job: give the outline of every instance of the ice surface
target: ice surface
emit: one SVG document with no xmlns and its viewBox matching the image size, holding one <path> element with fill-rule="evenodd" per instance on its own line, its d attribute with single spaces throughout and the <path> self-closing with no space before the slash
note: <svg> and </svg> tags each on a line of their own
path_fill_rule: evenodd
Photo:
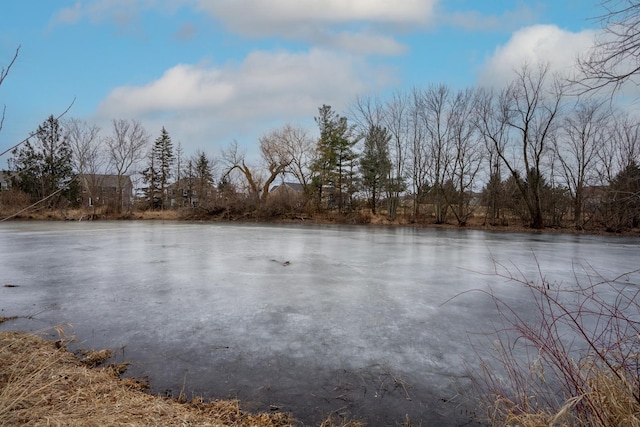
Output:
<svg viewBox="0 0 640 427">
<path fill-rule="evenodd" d="M 129 375 L 149 376 L 154 392 L 178 394 L 184 386 L 188 396 L 240 397 L 249 410 L 268 410 L 272 405 L 290 411 L 308 423 L 315 424 L 333 411 L 367 419 L 370 425 L 395 425 L 407 416 L 417 425 L 463 425 L 471 420 L 473 407 L 467 400 L 467 366 L 474 367 L 476 356 L 469 346 L 468 332 L 488 331 L 496 314 L 491 301 L 476 292 L 449 299 L 470 289 L 492 289 L 523 311 L 531 309 L 522 286 L 492 276 L 495 261 L 532 280 L 539 280 L 541 270 L 548 281 L 574 282 L 582 263 L 607 276 L 638 269 L 640 241 L 632 238 L 508 233 L 436 229 L 209 224 L 174 222 L 17 222 L 0 224 L 0 284 L 15 284 L 17 288 L 0 288 L 0 316 L 24 316 L 0 327 L 35 330 L 66 322 L 72 325 L 81 348 L 112 348 L 119 359 L 133 362 Z"/>
</svg>

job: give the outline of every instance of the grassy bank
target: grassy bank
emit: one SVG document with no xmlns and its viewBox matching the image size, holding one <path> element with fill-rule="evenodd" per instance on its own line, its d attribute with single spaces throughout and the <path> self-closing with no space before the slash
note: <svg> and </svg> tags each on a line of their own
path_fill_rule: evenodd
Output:
<svg viewBox="0 0 640 427">
<path fill-rule="evenodd" d="M 187 402 L 180 398 L 176 399 L 157 396 L 145 392 L 145 384 L 129 378 L 119 378 L 123 366 L 101 365 L 109 355 L 109 351 L 89 352 L 79 358 L 65 349 L 64 340 L 50 341 L 22 332 L 0 332 L 0 425 L 98 426 L 117 425 L 140 426 L 240 426 L 271 427 L 300 425 L 291 414 L 278 412 L 251 414 L 242 410 L 239 400 L 220 400 L 206 402 L 197 398 Z M 335 425 L 330 419 L 321 425 L 325 427 L 338 425 L 349 427 L 358 427 L 360 423 L 350 422 Z"/>
<path fill-rule="evenodd" d="M 600 228 L 577 229 L 569 225 L 558 227 L 546 227 L 542 229 L 532 229 L 525 222 L 515 219 L 504 225 L 492 225 L 487 223 L 484 215 L 470 217 L 464 228 L 452 222 L 437 224 L 428 218 L 418 222 L 409 220 L 401 215 L 390 221 L 385 214 L 373 214 L 369 211 L 362 211 L 351 214 L 342 214 L 335 212 L 316 213 L 312 215 L 278 215 L 266 216 L 211 214 L 201 209 L 155 210 L 137 210 L 119 213 L 110 212 L 103 209 L 94 211 L 86 209 L 31 210 L 17 215 L 13 212 L 0 209 L 0 220 L 7 218 L 11 220 L 24 221 L 41 221 L 140 220 L 193 221 L 210 222 L 251 222 L 280 224 L 284 223 L 313 224 L 334 224 L 380 226 L 391 226 L 448 229 L 465 229 L 507 232 L 522 232 L 572 234 L 640 236 L 640 229 L 632 229 L 613 232 Z"/>
</svg>

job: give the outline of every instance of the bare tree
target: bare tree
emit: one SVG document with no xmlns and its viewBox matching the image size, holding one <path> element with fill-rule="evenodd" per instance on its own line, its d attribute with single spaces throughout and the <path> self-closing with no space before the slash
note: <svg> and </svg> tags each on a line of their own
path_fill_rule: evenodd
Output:
<svg viewBox="0 0 640 427">
<path fill-rule="evenodd" d="M 123 195 L 123 189 L 127 174 L 130 173 L 132 168 L 144 159 L 149 139 L 149 135 L 144 128 L 141 123 L 135 120 L 115 119 L 112 122 L 112 128 L 113 134 L 104 140 L 106 145 L 109 162 L 110 166 L 116 175 L 117 185 L 116 191 L 117 195 L 116 211 L 120 212 L 125 201 Z"/>
<path fill-rule="evenodd" d="M 354 123 L 356 132 L 360 135 L 365 135 L 372 126 L 381 126 L 387 113 L 384 106 L 379 98 L 371 96 L 359 96 L 354 103 L 349 109 L 349 119 Z"/>
<path fill-rule="evenodd" d="M 391 137 L 389 145 L 389 159 L 390 161 L 389 176 L 387 180 L 388 214 L 390 220 L 394 220 L 396 217 L 401 195 L 406 189 L 406 177 L 408 145 L 410 126 L 410 96 L 399 92 L 395 92 L 392 97 L 387 103 L 384 118 L 384 124 Z"/>
<path fill-rule="evenodd" d="M 578 65 L 583 75 L 577 79 L 577 83 L 586 91 L 596 90 L 606 87 L 612 87 L 614 92 L 619 91 L 628 80 L 637 84 L 636 78 L 640 70 L 640 4 L 635 0 L 604 0 L 601 4 L 605 11 L 599 18 L 604 30 L 596 39 L 594 47 L 584 56 L 578 59 Z"/>
<path fill-rule="evenodd" d="M 431 198 L 434 208 L 435 222 L 439 224 L 446 222 L 447 204 L 445 196 L 445 184 L 452 162 L 450 147 L 452 128 L 451 124 L 452 113 L 451 104 L 453 95 L 450 88 L 445 85 L 430 85 L 423 94 L 422 99 L 423 106 L 422 111 L 422 118 L 426 132 L 428 155 L 432 162 L 428 172 L 432 185 L 430 192 Z"/>
<path fill-rule="evenodd" d="M 262 139 L 271 139 L 273 144 L 282 146 L 285 152 L 278 154 L 278 160 L 284 165 L 287 161 L 289 164 L 284 172 L 289 173 L 295 177 L 298 182 L 303 188 L 305 195 L 310 194 L 311 173 L 311 169 L 314 158 L 315 147 L 314 142 L 308 135 L 307 131 L 299 127 L 296 127 L 290 124 L 285 124 L 283 127 L 273 130 Z M 280 152 L 281 148 L 274 151 Z"/>
<path fill-rule="evenodd" d="M 606 129 L 607 133 L 605 137 L 607 144 L 602 144 L 597 151 L 598 162 L 596 163 L 599 183 L 602 185 L 606 185 L 612 181 L 618 173 L 619 173 L 633 162 L 640 163 L 640 125 L 635 118 L 627 114 L 618 113 L 613 115 L 611 121 Z"/>
<path fill-rule="evenodd" d="M 268 196 L 271 185 L 279 175 L 284 175 L 288 170 L 293 160 L 291 151 L 288 143 L 290 142 L 286 135 L 279 130 L 273 130 L 260 138 L 260 149 L 262 161 L 268 172 L 262 188 L 261 200 L 264 201 Z"/>
<path fill-rule="evenodd" d="M 11 68 L 14 64 L 19 54 L 20 46 L 18 46 L 15 51 L 14 55 L 7 66 L 0 68 L 0 87 L 8 75 Z M 2 114 L 0 117 L 0 131 L 2 129 L 4 122 L 6 110 L 6 106 L 4 104 Z"/>
<path fill-rule="evenodd" d="M 497 99 L 495 93 L 481 88 L 477 93 L 476 103 L 476 112 L 472 115 L 475 125 L 483 139 L 489 167 L 489 175 L 487 185 L 485 189 L 485 201 L 487 205 L 487 214 L 488 222 L 492 225 L 498 225 L 499 219 L 504 221 L 503 214 L 504 191 L 502 180 L 500 152 L 504 152 L 508 140 L 507 111 L 496 107 L 507 105 L 502 99 Z M 505 91 L 498 96 L 501 98 L 505 96 Z"/>
<path fill-rule="evenodd" d="M 535 69 L 526 64 L 516 73 L 516 77 L 498 97 L 491 96 L 492 105 L 482 104 L 481 131 L 485 139 L 492 142 L 496 153 L 510 173 L 525 203 L 529 214 L 530 226 L 537 229 L 544 227 L 542 200 L 543 171 L 545 155 L 551 147 L 557 126 L 563 94 L 562 87 L 557 80 L 549 82 L 548 65 L 541 65 Z"/>
<path fill-rule="evenodd" d="M 448 178 L 452 191 L 445 191 L 444 195 L 459 225 L 464 226 L 472 214 L 471 204 L 473 189 L 476 177 L 481 167 L 484 156 L 483 147 L 478 143 L 479 137 L 474 121 L 471 117 L 474 113 L 474 104 L 476 97 L 474 90 L 468 89 L 457 92 L 452 100 L 449 124 L 450 149 L 452 161 L 449 170 Z"/>
<path fill-rule="evenodd" d="M 105 153 L 99 137 L 100 129 L 97 125 L 91 125 L 86 122 L 75 118 L 71 118 L 65 122 L 66 137 L 70 144 L 73 155 L 74 168 L 79 176 L 83 191 L 86 191 L 92 206 L 95 206 L 94 202 L 96 195 L 96 191 L 101 185 L 101 173 L 106 161 Z"/>
<path fill-rule="evenodd" d="M 423 116 L 423 111 L 422 92 L 414 87 L 409 97 L 407 125 L 408 141 L 408 175 L 410 176 L 413 198 L 413 216 L 416 220 L 420 214 L 420 204 L 428 190 L 428 173 L 430 166 L 430 160 L 426 143 L 426 139 L 427 132 L 424 125 Z"/>
<path fill-rule="evenodd" d="M 240 172 L 246 181 L 246 188 L 251 199 L 256 202 L 259 200 L 261 188 L 263 184 L 263 180 L 258 171 L 254 168 L 248 166 L 245 161 L 245 153 L 239 151 L 237 141 L 234 140 L 227 149 L 222 150 L 222 160 L 227 164 L 227 169 L 223 176 L 223 181 L 229 178 L 234 170 L 236 170 Z"/>
<path fill-rule="evenodd" d="M 583 228 L 585 221 L 584 214 L 585 196 L 585 187 L 596 184 L 598 177 L 598 157 L 604 148 L 609 145 L 609 123 L 611 116 L 602 103 L 594 100 L 580 101 L 563 120 L 560 133 L 554 144 L 557 158 L 561 166 L 561 173 L 568 188 L 573 201 L 573 217 L 575 226 L 579 229 Z"/>
<path fill-rule="evenodd" d="M 628 113 L 618 116 L 612 129 L 615 140 L 618 147 L 617 156 L 617 166 L 620 172 L 632 163 L 640 164 L 640 124 L 636 117 L 631 117 Z"/>
</svg>

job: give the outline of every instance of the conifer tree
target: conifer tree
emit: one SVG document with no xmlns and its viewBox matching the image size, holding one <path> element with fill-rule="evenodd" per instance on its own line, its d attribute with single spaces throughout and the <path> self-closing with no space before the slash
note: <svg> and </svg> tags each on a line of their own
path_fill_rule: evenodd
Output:
<svg viewBox="0 0 640 427">
<path fill-rule="evenodd" d="M 391 162 L 389 158 L 389 143 L 391 137 L 386 128 L 375 125 L 371 125 L 364 141 L 364 148 L 360 162 L 363 188 L 370 194 L 370 205 L 372 213 L 376 214 L 377 201 L 389 182 L 389 176 L 391 169 Z"/>
<path fill-rule="evenodd" d="M 175 160 L 171 138 L 165 128 L 163 127 L 161 131 L 161 135 L 156 139 L 149 155 L 149 160 L 148 167 L 143 172 L 143 178 L 147 185 L 145 191 L 147 199 L 153 208 L 166 208 L 168 203 L 168 188 L 172 174 L 172 168 Z"/>
<path fill-rule="evenodd" d="M 353 176 L 354 163 L 357 156 L 354 150 L 354 146 L 357 141 L 353 136 L 353 127 L 348 124 L 346 117 L 339 116 L 330 106 L 324 104 L 319 110 L 319 115 L 314 118 L 320 129 L 320 137 L 316 149 L 316 160 L 313 166 L 315 183 L 321 201 L 322 199 L 322 188 L 327 185 L 332 186 L 336 194 L 335 201 L 340 211 L 345 208 L 346 202 L 350 197 L 352 186 L 350 180 Z"/>
<path fill-rule="evenodd" d="M 193 163 L 193 172 L 197 189 L 197 193 L 199 200 L 200 206 L 206 206 L 209 201 L 208 199 L 209 192 L 213 187 L 214 182 L 213 175 L 213 166 L 212 162 L 203 151 L 197 150 Z"/>
<path fill-rule="evenodd" d="M 35 136 L 35 140 L 33 144 L 29 141 L 12 151 L 13 156 L 10 160 L 11 167 L 15 173 L 13 185 L 29 195 L 34 203 L 46 199 L 46 206 L 50 208 L 57 206 L 65 199 L 68 203 L 76 204 L 79 192 L 73 168 L 73 155 L 69 142 L 63 137 L 64 133 L 58 120 L 52 115 L 38 127 Z"/>
</svg>

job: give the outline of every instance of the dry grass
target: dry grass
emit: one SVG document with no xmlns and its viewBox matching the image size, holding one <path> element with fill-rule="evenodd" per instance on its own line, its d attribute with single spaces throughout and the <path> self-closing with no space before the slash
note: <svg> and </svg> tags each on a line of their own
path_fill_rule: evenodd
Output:
<svg viewBox="0 0 640 427">
<path fill-rule="evenodd" d="M 177 220 L 181 219 L 181 213 L 176 210 L 167 210 L 157 211 L 148 210 L 148 211 L 136 212 L 136 218 L 147 220 Z"/>
<path fill-rule="evenodd" d="M 495 398 L 491 406 L 491 417 L 493 425 L 506 426 L 534 427 L 545 426 L 563 427 L 584 426 L 615 426 L 640 427 L 640 406 L 634 397 L 634 390 L 639 390 L 638 378 L 630 378 L 620 377 L 601 367 L 592 366 L 587 372 L 588 377 L 589 391 L 584 394 L 567 399 L 559 410 L 553 412 L 536 408 L 533 402 L 529 405 L 514 402 L 504 397 Z"/>
<path fill-rule="evenodd" d="M 538 285 L 521 276 L 514 276 L 507 270 L 506 274 L 495 272 L 499 276 L 519 284 L 529 291 L 536 315 L 534 320 L 522 317 L 522 313 L 491 291 L 480 291 L 493 300 L 501 320 L 496 325 L 491 346 L 481 345 L 477 348 L 480 361 L 480 371 L 474 376 L 478 390 L 486 395 L 484 403 L 490 423 L 495 426 L 578 426 L 601 427 L 619 426 L 640 427 L 640 296 L 640 286 L 630 282 L 628 273 L 608 280 L 595 272 L 586 270 L 589 280 L 580 284 L 576 273 L 576 285 L 549 284 L 541 272 Z"/>
<path fill-rule="evenodd" d="M 177 399 L 155 396 L 145 392 L 147 385 L 130 378 L 118 378 L 126 368 L 127 364 L 101 366 L 112 356 L 110 350 L 90 351 L 82 352 L 80 359 L 65 349 L 65 340 L 49 341 L 34 335 L 22 332 L 0 332 L 0 426 L 97 426 L 116 425 L 139 426 L 234 426 L 275 427 L 301 425 L 291 414 L 276 412 L 252 414 L 242 410 L 239 400 L 205 401 L 199 397 L 185 403 L 184 395 Z M 361 422 L 330 418 L 322 423 L 321 427 L 362 427 Z M 63 328 L 55 328 L 60 335 L 64 336 Z"/>
<path fill-rule="evenodd" d="M 95 352 L 88 355 L 85 364 L 60 345 L 29 334 L 18 332 L 0 332 L 0 425 L 103 426 L 107 425 L 154 426 L 290 426 L 296 421 L 286 413 L 249 414 L 241 410 L 238 400 L 205 402 L 199 398 L 187 403 L 180 403 L 176 400 L 151 395 L 141 391 L 142 386 L 134 381 L 119 379 L 112 369 L 92 368 L 88 366 L 99 362 L 106 354 L 102 352 Z"/>
</svg>

